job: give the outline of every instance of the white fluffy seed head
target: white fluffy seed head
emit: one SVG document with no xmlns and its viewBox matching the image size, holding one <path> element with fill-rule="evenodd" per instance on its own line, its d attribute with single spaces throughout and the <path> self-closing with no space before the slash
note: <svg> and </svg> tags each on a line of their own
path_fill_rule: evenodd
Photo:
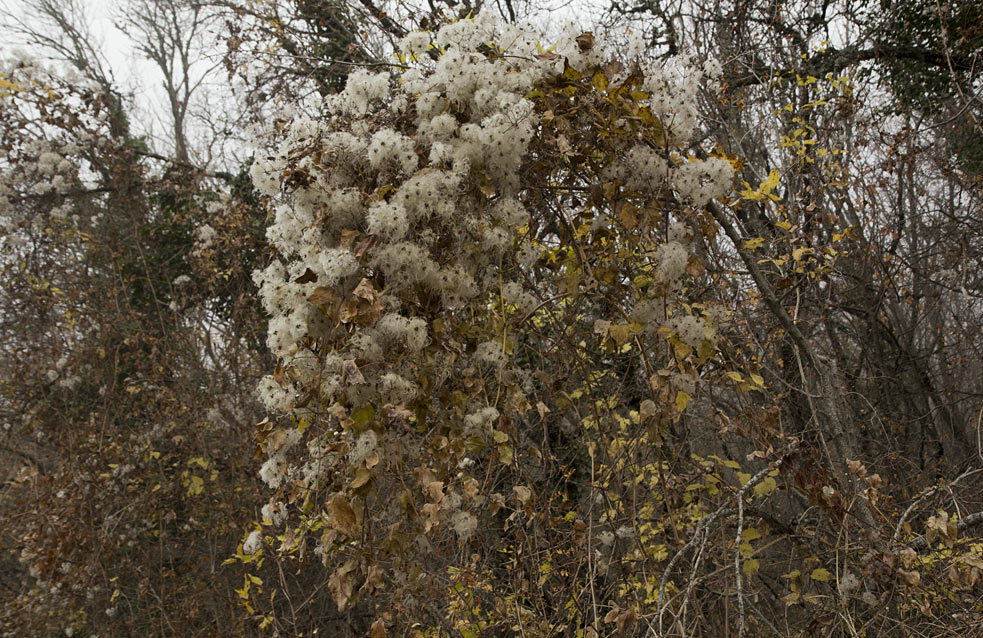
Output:
<svg viewBox="0 0 983 638">
<path fill-rule="evenodd" d="M 657 266 L 657 274 L 664 283 L 673 284 L 679 281 L 685 273 L 689 257 L 689 253 L 681 244 L 675 241 L 670 241 L 659 246 L 654 253 L 654 260 Z"/>
<path fill-rule="evenodd" d="M 370 207 L 366 219 L 366 223 L 369 233 L 389 242 L 394 242 L 402 240 L 409 229 L 409 223 L 405 209 L 400 203 L 380 201 Z"/>
</svg>

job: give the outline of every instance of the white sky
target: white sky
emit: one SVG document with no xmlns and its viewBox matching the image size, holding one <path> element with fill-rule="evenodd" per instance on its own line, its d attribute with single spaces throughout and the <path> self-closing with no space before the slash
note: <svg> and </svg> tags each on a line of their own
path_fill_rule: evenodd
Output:
<svg viewBox="0 0 983 638">
<path fill-rule="evenodd" d="M 88 29 L 92 36 L 91 46 L 103 55 L 118 90 L 133 97 L 134 121 L 141 128 L 154 119 L 150 114 L 161 112 L 154 105 L 161 97 L 159 72 L 154 65 L 138 53 L 129 37 L 115 26 L 114 16 L 120 13 L 119 7 L 126 1 L 108 0 L 74 0 L 83 10 Z M 4 28 L 3 23 L 11 21 L 5 17 L 0 19 L 0 33 L 4 34 L 0 42 L 0 54 L 17 48 L 30 51 L 43 58 L 51 59 L 51 54 L 26 45 L 22 37 L 12 35 L 9 28 Z M 33 23 L 29 0 L 0 0 L 1 11 L 17 20 Z"/>
<path fill-rule="evenodd" d="M 76 3 L 82 9 L 88 30 L 92 35 L 92 46 L 104 57 L 117 90 L 131 98 L 130 119 L 135 133 L 147 135 L 153 149 L 169 154 L 172 137 L 170 133 L 171 120 L 164 91 L 161 87 L 161 71 L 137 50 L 129 36 L 115 25 L 124 17 L 128 0 L 63 0 Z M 560 23 L 574 22 L 582 29 L 589 30 L 599 14 L 604 1 L 594 0 L 528 0 L 534 14 L 531 18 L 542 25 L 548 31 L 556 31 Z M 12 37 L 9 28 L 4 28 L 3 23 L 22 21 L 32 24 L 30 5 L 33 0 L 0 0 L 0 21 L 0 53 L 17 47 L 27 49 L 22 38 Z M 214 107 L 232 93 L 220 85 L 210 87 L 201 87 L 200 91 L 212 90 L 215 101 L 210 108 Z M 188 133 L 194 148 L 194 121 L 187 121 Z M 486 0 L 487 9 L 495 11 L 496 0 Z M 219 70 L 215 80 L 221 85 L 224 80 L 224 72 Z M 209 161 L 200 156 L 199 161 Z"/>
</svg>

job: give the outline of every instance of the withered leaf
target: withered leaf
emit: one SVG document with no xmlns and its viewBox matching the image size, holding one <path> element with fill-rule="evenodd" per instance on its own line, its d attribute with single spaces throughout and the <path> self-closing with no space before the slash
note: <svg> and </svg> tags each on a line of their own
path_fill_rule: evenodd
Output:
<svg viewBox="0 0 983 638">
<path fill-rule="evenodd" d="M 345 535 L 354 536 L 357 529 L 357 518 L 344 493 L 337 492 L 330 495 L 327 501 L 328 524 L 334 529 Z"/>
<path fill-rule="evenodd" d="M 339 612 L 343 612 L 349 603 L 353 591 L 354 579 L 354 572 L 356 565 L 355 560 L 350 560 L 334 571 L 329 580 L 328 587 L 332 597 L 338 607 Z"/>
<path fill-rule="evenodd" d="M 317 275 L 308 267 L 303 274 L 295 280 L 295 283 L 299 283 L 302 284 L 316 282 L 318 279 Z"/>
<path fill-rule="evenodd" d="M 385 583 L 383 579 L 384 574 L 384 570 L 379 564 L 373 564 L 368 569 L 365 582 L 359 590 L 371 594 L 375 592 L 384 589 Z"/>
<path fill-rule="evenodd" d="M 370 638 L 386 638 L 387 634 L 384 622 L 380 619 L 376 619 L 372 624 L 370 630 Z"/>
<path fill-rule="evenodd" d="M 353 385 L 365 384 L 365 379 L 354 360 L 343 360 L 341 371 L 343 380 L 347 383 Z"/>
</svg>

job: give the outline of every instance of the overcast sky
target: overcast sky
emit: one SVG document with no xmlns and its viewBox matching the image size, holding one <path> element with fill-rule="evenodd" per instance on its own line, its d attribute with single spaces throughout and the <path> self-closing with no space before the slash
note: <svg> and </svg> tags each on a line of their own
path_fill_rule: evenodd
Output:
<svg viewBox="0 0 983 638">
<path fill-rule="evenodd" d="M 161 87 L 161 71 L 139 51 L 129 36 L 117 27 L 124 17 L 129 0 L 52 0 L 56 2 L 73 3 L 81 9 L 81 15 L 91 36 L 91 45 L 104 57 L 117 90 L 131 98 L 130 114 L 135 133 L 147 135 L 154 149 L 165 154 L 172 151 L 171 119 L 165 93 Z M 535 15 L 528 16 L 549 32 L 558 30 L 561 24 L 573 22 L 586 31 L 601 13 L 602 0 L 530 0 L 529 4 Z M 8 26 L 0 29 L 0 54 L 16 47 L 29 49 L 22 38 L 11 35 L 11 24 L 22 23 L 32 26 L 37 24 L 31 5 L 49 0 L 0 0 L 0 23 Z M 211 91 L 208 109 L 213 109 L 232 95 L 224 80 L 224 72 L 220 70 L 211 86 L 199 89 L 199 100 L 205 92 Z M 197 68 L 200 73 L 216 62 L 215 56 L 225 52 L 210 46 L 205 59 Z M 194 120 L 188 120 L 189 136 L 194 148 Z M 51 59 L 52 53 L 34 49 L 35 54 Z M 487 0 L 487 8 L 495 12 L 496 0 Z M 207 162 L 208 158 L 200 156 L 199 161 Z M 237 109 L 229 108 L 230 114 Z"/>
</svg>

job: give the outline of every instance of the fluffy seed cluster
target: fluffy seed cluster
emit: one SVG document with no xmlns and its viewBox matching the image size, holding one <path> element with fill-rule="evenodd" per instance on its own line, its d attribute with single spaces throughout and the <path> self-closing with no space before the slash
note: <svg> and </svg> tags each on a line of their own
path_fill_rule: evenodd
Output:
<svg viewBox="0 0 983 638">
<path fill-rule="evenodd" d="M 242 550 L 244 555 L 252 555 L 257 553 L 262 547 L 262 534 L 258 529 L 249 534 L 243 544 Z"/>
<path fill-rule="evenodd" d="M 699 347 L 703 340 L 707 338 L 707 324 L 703 318 L 686 314 L 682 314 L 671 318 L 668 325 L 675 331 L 680 341 L 694 348 Z"/>
<path fill-rule="evenodd" d="M 321 119 L 298 115 L 269 129 L 269 142 L 249 170 L 257 190 L 276 205 L 268 236 L 280 258 L 254 275 L 263 307 L 270 316 L 267 343 L 280 362 L 280 374 L 262 379 L 257 392 L 269 412 L 289 411 L 297 422 L 329 414 L 334 426 L 326 429 L 344 449 L 336 454 L 323 453 L 322 443 L 297 446 L 300 430 L 266 444 L 268 457 L 260 475 L 272 489 L 314 479 L 328 462 L 359 466 L 388 446 L 382 423 L 353 426 L 353 412 L 366 404 L 380 408 L 379 415 L 410 414 L 459 371 L 502 372 L 514 360 L 507 341 L 484 335 L 456 353 L 431 345 L 446 329 L 448 320 L 499 299 L 519 318 L 537 310 L 540 297 L 521 279 L 503 278 L 503 261 L 528 266 L 543 258 L 542 249 L 519 239 L 534 222 L 520 183 L 531 146 L 545 127 L 530 96 L 544 79 L 561 75 L 568 66 L 586 72 L 612 57 L 601 42 L 585 48 L 575 30 L 563 33 L 552 54 L 544 55 L 534 32 L 520 25 L 501 25 L 488 13 L 446 25 L 435 33 L 410 33 L 399 43 L 406 67 L 398 78 L 357 69 L 349 77 L 344 91 L 319 103 Z M 645 198 L 673 194 L 680 203 L 698 205 L 722 194 L 732 179 L 729 164 L 716 160 L 686 160 L 640 143 L 629 150 L 604 175 Z M 702 71 L 690 60 L 679 78 L 656 66 L 644 67 L 646 100 L 673 140 L 689 140 L 695 132 L 695 86 L 716 72 L 712 64 Z M 659 283 L 664 290 L 676 290 L 690 260 L 692 233 L 680 221 L 668 227 L 668 239 L 649 256 Z M 473 408 L 456 426 L 469 436 L 488 437 L 499 414 L 495 407 Z M 699 344 L 708 330 L 702 319 L 680 315 L 672 325 L 683 342 Z M 667 313 L 660 299 L 641 302 L 632 315 L 658 328 Z M 462 539 L 475 532 L 477 519 L 459 511 L 452 525 Z M 216 239 L 203 227 L 195 235 L 203 248 Z M 424 53 L 435 43 L 443 53 L 435 60 Z"/>
<path fill-rule="evenodd" d="M 489 435 L 493 425 L 499 416 L 498 410 L 493 407 L 484 407 L 474 413 L 467 416 L 464 421 L 465 433 L 469 436 L 473 436 L 483 438 Z"/>
<path fill-rule="evenodd" d="M 653 255 L 659 277 L 664 283 L 674 284 L 680 280 L 685 272 L 689 257 L 689 252 L 679 243 L 675 241 L 668 241 L 657 248 Z"/>
</svg>

